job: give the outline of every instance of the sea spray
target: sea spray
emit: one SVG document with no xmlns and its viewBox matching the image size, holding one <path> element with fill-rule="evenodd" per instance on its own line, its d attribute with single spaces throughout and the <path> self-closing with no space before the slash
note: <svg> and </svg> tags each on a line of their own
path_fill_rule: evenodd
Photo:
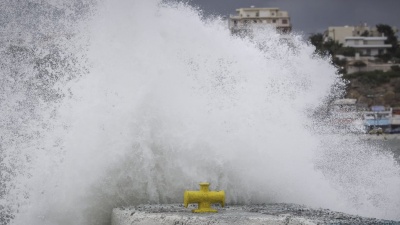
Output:
<svg viewBox="0 0 400 225">
<path fill-rule="evenodd" d="M 83 30 L 75 36 L 83 36 L 66 42 L 84 48 L 73 48 L 87 70 L 81 71 L 81 76 L 59 84 L 61 90 L 70 96 L 61 98 L 54 111 L 45 109 L 46 103 L 37 107 L 42 125 L 48 124 L 48 129 L 39 131 L 34 148 L 17 144 L 10 154 L 23 158 L 21 152 L 30 151 L 31 159 L 23 162 L 22 173 L 15 175 L 14 189 L 4 199 L 15 217 L 12 224 L 110 224 L 111 208 L 146 203 L 181 203 L 184 189 L 196 189 L 200 181 L 209 181 L 214 189 L 225 189 L 227 194 L 227 204 L 250 204 L 280 202 L 296 203 L 388 219 L 398 219 L 400 168 L 390 155 L 381 154 L 378 147 L 366 146 L 354 135 L 344 135 L 316 132 L 313 126 L 325 126 L 321 121 L 309 116 L 324 103 L 334 87 L 343 88 L 335 69 L 327 59 L 314 54 L 314 48 L 302 41 L 300 37 L 292 35 L 285 41 L 272 29 L 259 30 L 251 39 L 232 36 L 223 21 L 217 18 L 204 20 L 197 10 L 184 4 L 155 1 L 123 1 L 100 1 L 90 20 L 75 25 Z M 37 128 L 36 118 L 31 118 L 26 133 L 34 133 Z M 21 195 L 21 190 L 26 198 L 10 198 Z"/>
</svg>

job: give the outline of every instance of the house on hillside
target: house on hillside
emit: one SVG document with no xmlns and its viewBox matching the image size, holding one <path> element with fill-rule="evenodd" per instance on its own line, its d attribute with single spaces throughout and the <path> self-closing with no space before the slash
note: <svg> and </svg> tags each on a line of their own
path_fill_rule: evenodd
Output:
<svg viewBox="0 0 400 225">
<path fill-rule="evenodd" d="M 275 27 L 279 31 L 283 33 L 287 33 L 291 31 L 292 27 L 291 22 L 289 15 L 287 11 L 283 11 L 278 8 L 255 8 L 253 5 L 249 8 L 242 8 L 236 9 L 237 15 L 230 15 L 229 20 L 229 28 L 232 33 L 239 33 L 245 31 L 251 30 L 255 27 Z"/>
<path fill-rule="evenodd" d="M 328 27 L 328 31 L 327 29 L 324 33 L 324 40 L 325 42 L 329 40 L 337 41 L 338 43 L 343 44 L 345 43 L 345 38 L 348 37 L 352 37 L 353 35 L 354 27 L 352 26 L 343 26 L 339 27 Z"/>
<path fill-rule="evenodd" d="M 358 111 L 357 99 L 337 99 L 331 103 L 329 113 L 329 123 L 334 126 L 348 129 L 352 129 L 357 124 L 357 120 L 361 122 L 361 115 Z"/>
<path fill-rule="evenodd" d="M 374 128 L 379 127 L 383 129 L 389 128 L 391 127 L 392 115 L 392 108 L 387 108 L 383 106 L 378 105 L 374 105 L 373 107 L 372 105 L 370 111 L 367 111 L 363 112 L 364 125 L 366 126 L 367 130 L 370 130 Z"/>
<path fill-rule="evenodd" d="M 344 61 L 342 68 L 345 68 L 348 74 L 356 72 L 363 72 L 379 70 L 380 71 L 389 71 L 394 64 L 391 62 L 387 62 L 382 59 L 392 46 L 391 44 L 386 44 L 387 38 L 382 33 L 378 32 L 377 27 L 370 27 L 366 24 L 362 24 L 357 26 L 343 26 L 329 27 L 324 33 L 324 41 L 327 42 L 331 40 L 337 42 L 343 46 L 340 53 L 338 53 L 334 56 L 339 60 Z M 398 32 L 397 28 L 392 27 L 393 32 Z"/>
<path fill-rule="evenodd" d="M 382 35 L 383 34 L 379 33 L 376 27 L 370 27 L 366 25 L 368 24 L 361 24 L 363 25 L 355 26 L 336 26 L 328 27 L 328 28 L 324 33 L 324 41 L 332 40 L 344 45 L 347 37 L 381 37 Z"/>
</svg>

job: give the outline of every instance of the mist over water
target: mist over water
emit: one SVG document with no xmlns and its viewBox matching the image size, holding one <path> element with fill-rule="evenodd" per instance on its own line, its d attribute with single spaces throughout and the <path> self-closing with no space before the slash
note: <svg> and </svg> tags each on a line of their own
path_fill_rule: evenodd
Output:
<svg viewBox="0 0 400 225">
<path fill-rule="evenodd" d="M 152 0 L 144 1 L 117 1 L 103 1 L 92 7 L 87 19 L 77 20 L 72 6 L 55 4 L 61 11 L 69 9 L 73 16 L 56 23 L 62 25 L 62 30 L 75 34 L 69 39 L 56 38 L 38 46 L 59 46 L 58 51 L 65 57 L 43 66 L 43 71 L 31 66 L 36 61 L 28 60 L 18 69 L 33 68 L 23 74 L 43 74 L 34 78 L 39 80 L 59 74 L 50 85 L 37 87 L 33 81 L 28 85 L 34 93 L 24 93 L 26 81 L 16 79 L 12 84 L 18 92 L 2 88 L 2 121 L 0 158 L 2 167 L 0 200 L 3 219 L 11 215 L 10 224 L 110 224 L 111 208 L 146 203 L 182 203 L 184 189 L 198 189 L 198 182 L 209 181 L 212 189 L 226 190 L 228 204 L 249 204 L 283 202 L 302 204 L 366 216 L 400 220 L 400 169 L 392 155 L 382 153 L 379 146 L 366 145 L 356 135 L 339 132 L 325 132 L 334 128 L 321 129 L 322 123 L 314 112 L 325 104 L 328 97 L 340 97 L 345 87 L 329 60 L 313 55 L 314 48 L 303 42 L 301 37 L 293 35 L 286 42 L 272 29 L 259 30 L 251 40 L 230 35 L 225 22 L 218 18 L 203 18 L 197 10 L 183 4 Z M 26 121 L 17 126 L 3 126 L 13 121 L 7 116 L 19 112 Z M 11 74 L 4 65 L 0 70 L 5 77 Z M 12 58 L 6 54 L 1 59 Z M 26 137 L 21 139 L 21 129 Z"/>
</svg>

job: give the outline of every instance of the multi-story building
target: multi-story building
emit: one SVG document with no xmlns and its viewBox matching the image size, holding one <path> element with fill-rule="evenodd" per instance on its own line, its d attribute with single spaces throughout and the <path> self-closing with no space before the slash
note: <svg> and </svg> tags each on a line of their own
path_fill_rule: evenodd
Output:
<svg viewBox="0 0 400 225">
<path fill-rule="evenodd" d="M 388 48 L 389 48 L 393 45 L 387 44 L 385 44 L 385 40 L 388 38 L 383 36 L 379 37 L 372 37 L 356 36 L 350 37 L 352 36 L 348 37 L 345 37 L 345 42 L 343 46 L 348 47 L 352 47 L 356 49 L 356 51 L 362 55 L 374 56 L 381 55 L 386 53 Z"/>
<path fill-rule="evenodd" d="M 267 26 L 275 27 L 280 32 L 286 33 L 291 31 L 292 27 L 289 15 L 287 11 L 282 11 L 278 8 L 256 8 L 253 6 L 250 8 L 241 8 L 236 10 L 237 15 L 230 15 L 229 22 L 229 28 L 233 33 L 248 30 L 254 28 L 254 27 Z"/>
<path fill-rule="evenodd" d="M 362 36 L 377 37 L 381 36 L 381 33 L 379 33 L 376 26 L 370 27 L 365 23 L 354 27 L 353 36 Z"/>
<path fill-rule="evenodd" d="M 324 41 L 332 40 L 337 42 L 345 47 L 351 47 L 355 49 L 357 54 L 364 56 L 374 56 L 381 55 L 387 53 L 387 49 L 388 49 L 392 46 L 384 42 L 388 39 L 383 34 L 379 33 L 376 27 L 369 28 L 366 24 L 361 24 L 363 25 L 355 26 L 329 27 L 324 33 Z M 396 28 L 393 29 L 397 30 Z"/>
<path fill-rule="evenodd" d="M 345 44 L 347 36 L 348 37 L 356 37 L 360 36 L 365 37 L 380 37 L 383 35 L 378 32 L 376 27 L 374 27 L 370 28 L 367 24 L 361 24 L 363 25 L 353 26 L 343 26 L 329 27 L 327 28 L 329 29 L 324 32 L 325 40 L 326 41 L 330 39 L 338 42 L 341 44 Z"/>
<path fill-rule="evenodd" d="M 344 26 L 340 27 L 328 27 L 328 30 L 324 32 L 325 41 L 332 40 L 339 42 L 340 44 L 344 44 L 345 42 L 345 38 L 348 37 L 352 37 L 353 35 L 354 27 L 352 26 Z"/>
</svg>

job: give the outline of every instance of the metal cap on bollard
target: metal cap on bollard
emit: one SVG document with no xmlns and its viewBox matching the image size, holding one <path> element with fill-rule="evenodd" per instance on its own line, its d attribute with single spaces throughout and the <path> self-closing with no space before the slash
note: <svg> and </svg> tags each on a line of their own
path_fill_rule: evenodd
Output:
<svg viewBox="0 0 400 225">
<path fill-rule="evenodd" d="M 211 207 L 211 204 L 219 203 L 223 208 L 225 205 L 225 192 L 223 191 L 210 191 L 209 188 L 210 183 L 204 182 L 200 184 L 200 190 L 198 191 L 185 191 L 184 194 L 184 206 L 187 208 L 189 204 L 197 203 L 198 205 L 198 209 L 195 209 L 191 211 L 194 213 L 214 213 L 219 212 Z"/>
</svg>

